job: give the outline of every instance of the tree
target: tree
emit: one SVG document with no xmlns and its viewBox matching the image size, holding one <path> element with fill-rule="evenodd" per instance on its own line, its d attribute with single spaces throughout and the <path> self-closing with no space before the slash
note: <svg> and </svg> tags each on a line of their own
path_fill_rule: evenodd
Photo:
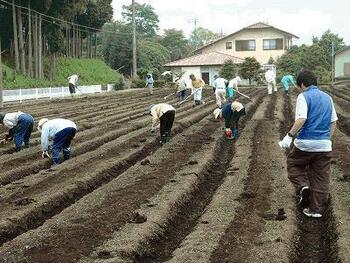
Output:
<svg viewBox="0 0 350 263">
<path fill-rule="evenodd" d="M 237 67 L 233 62 L 232 60 L 226 60 L 220 70 L 219 75 L 224 78 L 228 80 L 229 80 L 235 77 L 237 73 Z"/>
<path fill-rule="evenodd" d="M 273 65 L 277 62 L 272 58 L 274 57 L 270 57 L 267 64 L 272 65 Z"/>
<path fill-rule="evenodd" d="M 143 4 L 135 3 L 135 7 L 136 15 L 135 13 L 136 32 L 142 36 L 152 37 L 155 36 L 159 28 L 158 23 L 159 23 L 159 19 L 152 6 L 148 4 Z M 132 20 L 132 5 L 123 5 L 122 17 L 122 21 L 127 24 L 131 26 Z"/>
<path fill-rule="evenodd" d="M 261 71 L 261 66 L 259 62 L 254 58 L 256 57 L 246 57 L 242 63 L 241 63 L 239 72 L 242 77 L 249 80 L 249 85 L 251 85 L 251 81 L 254 80 L 258 81 L 260 79 Z"/>
<path fill-rule="evenodd" d="M 196 49 L 204 45 L 208 44 L 212 42 L 216 39 L 220 37 L 220 35 L 213 32 L 208 29 L 202 28 L 203 27 L 199 27 L 193 31 L 190 36 L 189 41 L 192 48 Z"/>
<path fill-rule="evenodd" d="M 171 59 L 172 61 L 180 59 L 188 55 L 189 53 L 189 45 L 188 41 L 185 37 L 182 30 L 170 29 L 165 31 L 164 37 L 161 40 L 161 44 L 165 47 L 170 51 Z"/>
</svg>

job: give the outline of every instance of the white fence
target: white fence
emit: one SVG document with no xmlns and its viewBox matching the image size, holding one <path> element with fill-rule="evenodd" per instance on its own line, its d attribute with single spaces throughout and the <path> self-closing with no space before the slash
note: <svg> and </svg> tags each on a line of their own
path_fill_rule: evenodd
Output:
<svg viewBox="0 0 350 263">
<path fill-rule="evenodd" d="M 58 98 L 63 97 L 70 96 L 69 89 L 68 87 L 51 87 L 47 88 L 43 88 L 23 89 L 3 90 L 3 101 L 5 102 L 18 101 L 22 102 L 24 100 L 34 99 L 47 98 Z M 78 86 L 76 89 L 76 94 L 79 95 L 83 94 L 100 93 L 102 92 L 102 85 L 93 85 L 91 86 Z"/>
</svg>

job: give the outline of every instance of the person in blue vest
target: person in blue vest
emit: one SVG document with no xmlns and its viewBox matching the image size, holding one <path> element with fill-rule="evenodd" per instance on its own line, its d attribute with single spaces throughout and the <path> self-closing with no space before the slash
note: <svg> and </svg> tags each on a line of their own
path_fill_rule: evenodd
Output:
<svg viewBox="0 0 350 263">
<path fill-rule="evenodd" d="M 41 118 L 38 124 L 38 129 L 41 134 L 42 158 L 50 158 L 49 150 L 52 154 L 53 165 L 58 165 L 60 162 L 60 154 L 62 150 L 64 159 L 65 160 L 71 159 L 71 142 L 76 135 L 77 127 L 75 123 L 69 120 L 61 118 L 53 119 Z M 52 145 L 50 145 L 49 141 L 52 141 Z"/>
<path fill-rule="evenodd" d="M 213 114 L 215 119 L 224 118 L 225 122 L 225 135 L 227 139 L 237 139 L 239 134 L 238 129 L 238 123 L 241 117 L 245 115 L 246 114 L 244 106 L 240 102 L 236 101 L 232 102 L 230 102 L 226 104 L 220 109 L 218 108 L 214 110 Z"/>
<path fill-rule="evenodd" d="M 33 117 L 29 114 L 19 111 L 18 112 L 8 113 L 0 112 L 0 123 L 4 125 L 9 131 L 4 140 L 0 141 L 3 143 L 6 143 L 14 140 L 16 149 L 16 151 L 20 151 L 24 148 L 29 148 L 29 144 L 32 131 L 33 131 L 34 121 Z"/>
<path fill-rule="evenodd" d="M 332 99 L 329 95 L 322 91 L 317 86 L 317 78 L 313 72 L 305 70 L 299 73 L 296 80 L 297 84 L 303 91 L 297 98 L 294 124 L 287 134 L 279 144 L 283 149 L 290 149 L 294 137 L 294 142 L 287 159 L 287 164 L 288 178 L 294 186 L 299 197 L 299 203 L 305 215 L 309 217 L 320 218 L 327 207 L 329 201 L 330 185 L 330 168 L 332 152 L 332 144 L 331 140 L 336 127 L 337 116 Z"/>
<path fill-rule="evenodd" d="M 281 83 L 284 89 L 285 94 L 288 95 L 289 86 L 290 84 L 294 86 L 296 86 L 294 80 L 293 76 L 291 75 L 286 75 L 281 79 Z"/>
</svg>

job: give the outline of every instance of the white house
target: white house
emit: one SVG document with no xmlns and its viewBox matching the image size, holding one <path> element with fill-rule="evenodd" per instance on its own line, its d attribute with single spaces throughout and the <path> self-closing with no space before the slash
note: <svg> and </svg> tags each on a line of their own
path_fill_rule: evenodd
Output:
<svg viewBox="0 0 350 263">
<path fill-rule="evenodd" d="M 340 50 L 335 53 L 335 79 L 337 80 L 350 79 L 350 46 L 347 46 Z"/>
</svg>

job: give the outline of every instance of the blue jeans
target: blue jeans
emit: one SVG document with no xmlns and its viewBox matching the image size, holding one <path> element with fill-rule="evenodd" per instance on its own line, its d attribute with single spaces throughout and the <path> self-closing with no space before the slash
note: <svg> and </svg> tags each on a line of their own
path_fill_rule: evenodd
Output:
<svg viewBox="0 0 350 263">
<path fill-rule="evenodd" d="M 31 134 L 33 130 L 34 122 L 34 120 L 32 116 L 28 114 L 24 113 L 18 117 L 18 121 L 17 126 L 13 128 L 13 134 L 14 140 L 16 147 L 16 151 L 20 151 L 22 149 L 23 143 L 24 143 L 26 147 L 28 147 Z"/>
<path fill-rule="evenodd" d="M 69 127 L 62 130 L 56 134 L 53 141 L 52 150 L 52 156 L 53 162 L 55 165 L 60 163 L 60 155 L 61 149 L 63 152 L 63 156 L 65 161 L 71 158 L 71 149 L 70 144 L 76 133 L 76 129 L 72 127 Z"/>
</svg>

